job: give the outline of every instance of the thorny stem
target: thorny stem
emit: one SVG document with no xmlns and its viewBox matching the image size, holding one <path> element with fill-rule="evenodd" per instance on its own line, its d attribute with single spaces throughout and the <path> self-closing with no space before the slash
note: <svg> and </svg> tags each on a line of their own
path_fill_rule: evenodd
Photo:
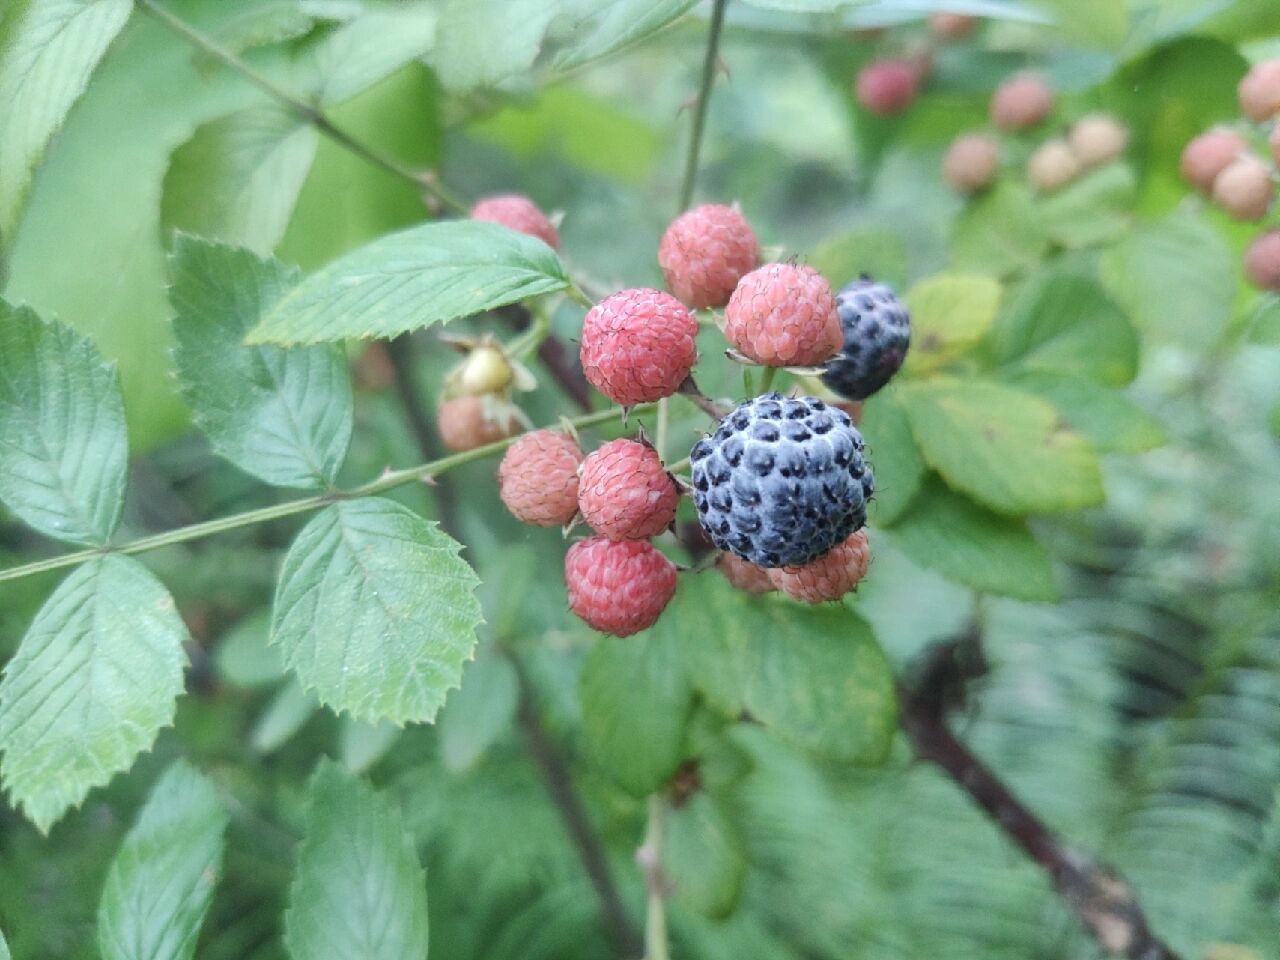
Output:
<svg viewBox="0 0 1280 960">
<path fill-rule="evenodd" d="M 453 212 L 464 213 L 468 208 L 428 173 L 415 172 L 392 158 L 355 139 L 334 124 L 319 107 L 300 98 L 276 84 L 273 80 L 207 35 L 174 14 L 154 0 L 136 0 L 139 6 L 168 28 L 225 66 L 239 74 L 341 146 L 370 163 L 428 193 Z"/>
<path fill-rule="evenodd" d="M 719 43 L 727 0 L 714 0 L 698 96 L 694 105 L 690 141 L 679 198 L 679 212 L 685 212 L 692 200 L 697 174 L 709 99 L 716 74 Z"/>
<path fill-rule="evenodd" d="M 75 565 L 111 553 L 126 555 L 138 554 L 248 526 L 281 519 L 316 510 L 336 502 L 379 494 L 416 481 L 427 481 L 463 465 L 503 453 L 518 437 L 511 437 L 473 449 L 400 470 L 388 470 L 375 479 L 347 491 L 331 491 L 188 526 L 135 540 L 121 546 L 90 548 L 0 571 L 0 583 Z M 616 407 L 569 419 L 568 423 L 575 427 L 587 427 L 607 422 L 621 416 Z M 632 415 L 652 412 L 655 404 L 633 406 Z"/>
<path fill-rule="evenodd" d="M 648 802 L 648 823 L 644 844 L 637 853 L 637 859 L 645 872 L 647 895 L 644 960 L 669 960 L 669 944 L 666 921 L 665 904 L 667 893 L 666 882 L 661 865 L 667 804 L 662 794 L 652 794 Z"/>
</svg>

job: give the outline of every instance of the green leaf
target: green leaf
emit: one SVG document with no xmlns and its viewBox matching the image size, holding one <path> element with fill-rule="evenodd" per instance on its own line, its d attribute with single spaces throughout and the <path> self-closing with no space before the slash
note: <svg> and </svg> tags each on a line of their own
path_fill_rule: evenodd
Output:
<svg viewBox="0 0 1280 960">
<path fill-rule="evenodd" d="M 13 800 L 43 832 L 69 808 L 79 804 L 91 788 L 105 784 L 114 773 L 127 769 L 140 751 L 149 748 L 159 730 L 173 721 L 176 697 L 182 692 L 188 633 L 167 590 L 138 561 L 115 554 L 88 560 L 56 589 L 37 615 L 0 681 L 0 749 L 4 750 L 3 781 Z"/>
<path fill-rule="evenodd" d="M 0 960 L 11 960 L 11 954 L 6 940 L 2 932 L 0 932 Z"/>
<path fill-rule="evenodd" d="M 903 285 L 907 276 L 907 255 L 901 234 L 890 230 L 874 229 L 861 229 L 842 234 L 828 239 L 813 250 L 809 258 L 809 264 L 823 275 L 836 290 L 865 274 L 895 286 Z"/>
<path fill-rule="evenodd" d="M 912 434 L 905 410 L 896 397 L 894 389 L 878 393 L 868 400 L 864 406 L 860 429 L 866 441 L 869 460 L 872 465 L 876 488 L 869 512 L 871 519 L 878 524 L 892 524 L 916 494 L 925 475 L 925 464 Z"/>
<path fill-rule="evenodd" d="M 178 761 L 156 782 L 135 824 L 126 836 L 107 877 L 98 910 L 98 945 L 103 960 L 189 960 L 194 955 L 198 933 L 208 910 L 221 865 L 227 816 L 211 783 L 184 761 Z"/>
<path fill-rule="evenodd" d="M 979 379 L 941 378 L 902 386 L 899 392 L 925 461 L 940 473 L 950 486 L 1001 513 L 1019 514 L 1070 510 L 1100 504 L 1105 497 L 1097 458 L 1085 439 L 1068 427 L 1055 409 L 1035 396 L 993 382 Z"/>
<path fill-rule="evenodd" d="M 132 0 L 30 0 L 7 32 L 6 41 L 0 49 L 0 250 L 10 245 L 31 180 L 31 176 L 46 147 L 87 84 L 91 73 L 131 13 Z"/>
<path fill-rule="evenodd" d="M 1001 297 L 1001 285 L 990 277 L 977 275 L 941 274 L 916 283 L 905 295 L 905 302 L 911 313 L 912 340 L 903 371 L 910 375 L 919 375 L 942 367 L 966 353 L 980 341 L 995 320 Z"/>
<path fill-rule="evenodd" d="M 1136 180 L 1130 167 L 1124 163 L 1114 162 L 1087 173 L 1079 179 L 1040 201 L 1039 210 L 1048 237 L 1058 245 L 1067 249 L 1079 249 L 1097 246 L 1120 238 L 1130 230 L 1136 194 Z"/>
<path fill-rule="evenodd" d="M 279 682 L 284 674 L 284 667 L 278 648 L 268 645 L 270 611 L 264 608 L 238 621 L 221 636 L 214 652 L 214 661 L 219 675 L 225 682 L 244 688 L 256 688 Z"/>
<path fill-rule="evenodd" d="M 395 4 L 372 5 L 325 37 L 313 53 L 313 68 L 319 82 L 313 93 L 314 100 L 326 106 L 339 104 L 369 89 L 430 52 L 435 45 L 438 20 L 438 4 L 432 0 L 397 0 Z"/>
<path fill-rule="evenodd" d="M 718 576 L 703 575 L 694 589 L 680 591 L 658 626 L 683 638 L 690 679 L 714 707 L 733 718 L 745 711 L 780 738 L 822 757 L 851 763 L 880 763 L 888 752 L 896 726 L 896 704 L 889 664 L 865 622 L 843 605 L 803 606 L 774 595 L 748 599 Z"/>
<path fill-rule="evenodd" d="M 1044 372 L 1030 372 L 1011 377 L 1010 382 L 1018 388 L 1040 396 L 1055 407 L 1066 422 L 1085 437 L 1098 452 L 1139 453 L 1162 446 L 1169 438 L 1158 420 L 1118 392 L 1078 378 Z"/>
<path fill-rule="evenodd" d="M 1233 315 L 1237 289 L 1238 263 L 1219 231 L 1194 212 L 1181 208 L 1162 221 L 1135 229 L 1126 240 L 1105 252 L 1100 263 L 1102 279 L 1110 293 L 1145 334 L 1158 342 L 1177 342 L 1201 350 L 1221 337 Z"/>
<path fill-rule="evenodd" d="M 1049 242 L 1041 216 L 1029 191 L 1023 184 L 1001 180 L 990 190 L 971 202 L 954 222 L 951 247 L 954 263 L 959 268 L 985 271 L 1003 279 L 1022 273 L 1037 266 L 1049 247 Z"/>
<path fill-rule="evenodd" d="M 380 238 L 320 269 L 278 300 L 247 338 L 251 342 L 308 343 L 374 336 L 388 337 L 437 323 L 443 323 L 537 295 L 565 289 L 569 282 L 563 265 L 554 252 L 541 241 L 492 223 L 464 220 L 426 223 Z"/>
<path fill-rule="evenodd" d="M 1280 346 L 1280 297 L 1273 295 L 1267 295 L 1259 299 L 1253 313 L 1253 317 L 1249 330 L 1249 340 L 1254 343 L 1270 346 Z"/>
<path fill-rule="evenodd" d="M 626 790 L 639 798 L 657 791 L 674 775 L 682 760 L 685 726 L 693 704 L 693 692 L 685 674 L 681 646 L 689 640 L 665 625 L 664 621 L 637 637 L 601 637 L 591 648 L 584 663 L 579 683 L 583 730 L 588 754 Z"/>
<path fill-rule="evenodd" d="M 319 707 L 314 697 L 304 689 L 293 677 L 281 685 L 256 719 L 249 735 L 250 746 L 256 753 L 264 755 L 273 753 L 294 737 L 317 711 Z"/>
<path fill-rule="evenodd" d="M 498 87 L 505 81 L 526 73 L 537 58 L 548 26 L 558 12 L 558 3 L 547 0 L 445 0 L 438 25 L 438 41 L 429 59 L 444 86 L 452 90 L 467 90 L 477 87 Z"/>
<path fill-rule="evenodd" d="M 264 481 L 280 486 L 318 488 L 332 484 L 346 455 L 352 429 L 353 400 L 345 356 L 336 344 L 287 349 L 269 345 L 244 346 L 242 337 L 297 281 L 297 272 L 273 260 L 262 260 L 249 252 L 180 235 L 170 262 L 170 298 L 174 308 L 175 358 L 185 396 L 199 425 L 219 454 Z"/>
<path fill-rule="evenodd" d="M 274 606 L 271 643 L 281 645 L 286 663 L 322 703 L 366 721 L 432 721 L 444 700 L 446 691 L 460 683 L 463 662 L 472 656 L 481 615 L 474 591 L 479 580 L 459 555 L 460 545 L 430 523 L 399 504 L 380 498 L 364 498 L 333 504 L 311 520 L 300 533 L 285 558 Z"/>
<path fill-rule="evenodd" d="M 937 571 L 947 578 L 982 591 L 1027 600 L 1055 601 L 1059 595 L 1049 554 L 1032 536 L 1024 521 L 997 515 L 947 488 L 940 480 L 933 476 L 891 530 L 893 543 L 920 566 Z"/>
<path fill-rule="evenodd" d="M 343 765 L 353 773 L 360 774 L 375 764 L 393 747 L 403 730 L 388 721 L 370 724 L 343 717 L 339 730 L 339 752 Z"/>
<path fill-rule="evenodd" d="M 105 364 L 93 343 L 59 322 L 44 323 L 28 308 L 15 308 L 0 299 L 0 498 L 16 515 L 41 532 L 60 540 L 93 544 L 106 544 L 118 522 L 123 505 L 128 453 L 122 400 L 115 368 Z"/>
<path fill-rule="evenodd" d="M 662 854 L 663 872 L 672 885 L 672 894 L 676 901 L 713 919 L 724 919 L 732 913 L 740 898 L 747 869 L 745 846 L 738 830 L 715 797 L 704 791 L 695 794 L 683 805 L 672 809 L 668 814 Z"/>
<path fill-rule="evenodd" d="M 292 960 L 426 960 L 428 945 L 428 917 L 425 875 L 396 803 L 331 761 L 323 760 L 311 780 L 305 836 L 299 848 L 297 866 L 285 919 L 284 943 Z"/>
<path fill-rule="evenodd" d="M 1138 335 L 1121 310 L 1092 279 L 1063 271 L 1049 271 L 1036 275 L 1021 288 L 1016 300 L 999 318 L 990 336 L 993 360 L 998 364 L 1028 370 L 1065 374 L 1116 386 L 1129 383 L 1137 372 L 1139 352 Z"/>
<path fill-rule="evenodd" d="M 639 42 L 667 26 L 693 8 L 698 0 L 605 0 L 595 4 L 592 19 L 576 28 L 577 36 L 556 56 L 555 65 L 562 69 L 570 68 L 607 55 Z"/>
<path fill-rule="evenodd" d="M 462 773 L 474 767 L 501 736 L 511 728 L 517 710 L 519 694 L 516 673 L 506 658 L 491 650 L 482 654 L 465 669 L 460 689 L 448 699 L 439 719 L 442 758 L 445 768 L 456 773 Z"/>
<path fill-rule="evenodd" d="M 180 230 L 244 246 L 267 256 L 282 238 L 316 152 L 318 134 L 314 127 L 286 108 L 268 102 L 235 112 L 201 125 L 192 137 L 174 152 L 165 178 L 160 221 L 165 234 Z"/>
</svg>

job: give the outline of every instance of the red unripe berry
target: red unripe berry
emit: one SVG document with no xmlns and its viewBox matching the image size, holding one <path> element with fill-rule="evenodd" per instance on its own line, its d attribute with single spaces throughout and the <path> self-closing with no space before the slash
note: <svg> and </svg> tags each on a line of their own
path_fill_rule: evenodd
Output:
<svg viewBox="0 0 1280 960">
<path fill-rule="evenodd" d="M 944 12 L 938 12 L 931 15 L 928 21 L 930 31 L 937 37 L 949 40 L 963 39 L 973 32 L 978 23 L 978 17 L 970 15 Z"/>
<path fill-rule="evenodd" d="M 558 249 L 559 237 L 555 226 L 542 210 L 527 197 L 516 194 L 501 194 L 482 198 L 475 203 L 470 212 L 471 219 L 493 222 L 525 234 L 538 238 L 554 249 Z"/>
<path fill-rule="evenodd" d="M 956 138 L 949 147 L 943 159 L 942 170 L 945 180 L 956 190 L 963 193 L 973 193 L 989 185 L 997 172 L 999 160 L 999 149 L 995 140 L 989 136 L 978 134 L 968 134 Z"/>
<path fill-rule="evenodd" d="M 646 540 L 612 541 L 603 537 L 595 537 L 572 544 L 565 558 L 565 577 L 569 603 L 573 612 L 596 630 L 622 637 L 630 635 L 652 626 L 670 601 L 676 589 L 677 573 L 675 565 Z"/>
<path fill-rule="evenodd" d="M 1002 83 L 994 93 L 990 107 L 990 116 L 993 123 L 1001 129 L 1014 131 L 1026 129 L 1040 123 L 1052 112 L 1054 105 L 1054 94 L 1043 78 L 1035 74 L 1020 74 Z"/>
<path fill-rule="evenodd" d="M 578 505 L 585 520 L 596 532 L 612 540 L 637 540 L 656 536 L 673 523 L 679 499 L 679 489 L 652 446 L 643 442 L 624 438 L 608 442 L 586 457 L 580 469 Z"/>
<path fill-rule="evenodd" d="M 696 360 L 697 319 L 678 299 L 664 292 L 642 288 L 621 291 L 596 304 L 584 318 L 580 349 L 581 359 L 587 379 L 602 393 L 618 404 L 627 405 L 655 401 L 673 394 L 688 375 Z"/>
<path fill-rule="evenodd" d="M 669 290 L 691 308 L 700 309 L 725 306 L 738 280 L 757 265 L 759 258 L 759 243 L 748 221 L 734 206 L 707 204 L 685 212 L 673 221 L 662 237 L 658 257 Z"/>
<path fill-rule="evenodd" d="M 514 410 L 501 401 L 474 395 L 466 395 L 446 401 L 440 405 L 437 411 L 437 428 L 444 445 L 454 451 L 462 452 L 512 436 L 521 429 L 521 423 Z"/>
<path fill-rule="evenodd" d="M 1251 244 L 1245 254 L 1244 262 L 1245 272 L 1251 283 L 1261 289 L 1275 291 L 1280 291 L 1280 230 L 1269 230 L 1259 235 Z"/>
<path fill-rule="evenodd" d="M 768 571 L 730 553 L 724 552 L 717 558 L 716 565 L 724 577 L 737 589 L 753 594 L 762 594 L 772 592 L 776 590 Z"/>
<path fill-rule="evenodd" d="M 558 430 L 543 429 L 532 432 L 518 439 L 506 452 L 498 468 L 498 479 L 501 499 L 511 513 L 522 522 L 542 527 L 561 526 L 570 522 L 577 513 L 579 484 L 578 470 L 584 456 L 573 438 Z"/>
<path fill-rule="evenodd" d="M 1254 65 L 1239 83 L 1237 90 L 1239 103 L 1242 111 L 1249 119 L 1258 122 L 1269 120 L 1280 111 L 1280 60 L 1268 60 Z"/>
<path fill-rule="evenodd" d="M 906 60 L 881 60 L 870 63 L 859 72 L 855 82 L 855 95 L 860 104 L 872 113 L 881 116 L 897 115 L 907 109 L 915 100 L 919 86 L 919 71 L 916 65 Z"/>
<path fill-rule="evenodd" d="M 1214 181 L 1223 170 L 1247 151 L 1248 145 L 1244 138 L 1235 132 L 1221 128 L 1215 128 L 1201 134 L 1190 141 L 1184 149 L 1180 161 L 1180 169 L 1183 177 L 1193 186 L 1206 195 L 1211 193 Z"/>
<path fill-rule="evenodd" d="M 1212 199 L 1235 219 L 1245 221 L 1258 220 L 1268 212 L 1274 198 L 1274 189 L 1269 167 L 1256 157 L 1247 154 L 1230 163 L 1213 181 Z"/>
<path fill-rule="evenodd" d="M 856 587 L 866 574 L 871 558 L 871 551 L 865 530 L 859 530 L 827 553 L 806 565 L 782 567 L 768 570 L 768 576 L 776 587 L 795 599 L 812 604 L 838 600 Z"/>
<path fill-rule="evenodd" d="M 843 345 L 843 336 L 833 294 L 827 281 L 814 268 L 786 263 L 771 263 L 749 273 L 740 281 L 725 309 L 725 335 L 738 351 L 755 362 L 768 366 L 809 366 L 823 363 L 839 352 Z"/>
</svg>

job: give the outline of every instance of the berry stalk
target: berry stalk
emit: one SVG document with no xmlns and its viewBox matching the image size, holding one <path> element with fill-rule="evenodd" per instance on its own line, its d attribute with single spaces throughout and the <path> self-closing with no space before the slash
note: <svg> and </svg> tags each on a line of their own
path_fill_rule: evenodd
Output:
<svg viewBox="0 0 1280 960">
<path fill-rule="evenodd" d="M 714 0 L 698 96 L 694 104 L 689 150 L 687 155 L 679 199 L 679 212 L 686 210 L 692 201 L 699 163 L 701 144 L 705 127 L 708 103 L 717 68 L 718 49 L 727 0 Z"/>
</svg>

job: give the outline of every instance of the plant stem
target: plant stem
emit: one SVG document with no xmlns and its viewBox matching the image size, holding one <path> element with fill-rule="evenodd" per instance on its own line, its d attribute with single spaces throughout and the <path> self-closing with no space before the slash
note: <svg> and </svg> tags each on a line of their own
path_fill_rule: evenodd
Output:
<svg viewBox="0 0 1280 960">
<path fill-rule="evenodd" d="M 466 451 L 454 454 L 412 467 L 383 473 L 380 477 L 347 491 L 331 491 L 188 526 L 135 540 L 118 547 L 90 548 L 0 571 L 0 583 L 76 565 L 102 555 L 112 553 L 127 555 L 137 554 L 315 510 L 338 501 L 376 495 L 415 481 L 425 481 L 463 465 L 502 453 L 517 439 L 518 435 Z M 575 427 L 586 427 L 607 422 L 621 415 L 616 407 L 569 419 L 568 423 Z M 632 415 L 652 412 L 655 404 L 644 404 L 632 408 Z"/>
<path fill-rule="evenodd" d="M 1082 922 L 1100 946 L 1109 953 L 1136 960 L 1179 960 L 1178 955 L 1151 931 L 1134 891 L 1116 872 L 1092 859 L 1087 853 L 1064 844 L 1009 788 L 950 731 L 940 705 L 899 687 L 902 726 L 920 758 L 938 765 L 992 820 L 1004 834 L 1047 872 L 1057 893 Z"/>
<path fill-rule="evenodd" d="M 773 386 L 776 376 L 778 368 L 770 366 L 764 368 L 759 385 L 759 394 L 769 393 Z"/>
<path fill-rule="evenodd" d="M 655 447 L 660 459 L 665 460 L 666 446 L 669 429 L 669 417 L 668 398 L 665 397 L 658 401 L 655 434 Z"/>
<path fill-rule="evenodd" d="M 413 171 L 396 160 L 355 139 L 334 124 L 319 107 L 300 98 L 279 86 L 271 79 L 221 44 L 171 12 L 155 0 L 137 0 L 137 4 L 165 26 L 208 55 L 243 77 L 347 150 L 389 173 L 430 194 L 455 213 L 464 213 L 468 208 L 430 175 Z"/>
<path fill-rule="evenodd" d="M 727 0 L 713 0 L 713 5 L 699 91 L 693 110 L 691 136 L 679 198 L 679 213 L 684 212 L 690 205 L 694 191 L 707 112 L 707 108 L 717 68 L 718 49 Z"/>
<path fill-rule="evenodd" d="M 527 741 L 531 755 L 542 773 L 548 792 L 568 831 L 598 899 L 606 927 L 617 951 L 625 958 L 638 955 L 642 945 L 639 934 L 623 906 L 621 897 L 613 881 L 604 851 L 592 826 L 588 812 L 574 785 L 568 762 L 545 730 L 538 712 L 533 685 L 521 660 L 510 648 L 502 647 L 502 651 L 510 662 L 516 675 L 519 695 L 517 721 Z"/>
<path fill-rule="evenodd" d="M 652 794 L 648 802 L 648 821 L 646 835 L 643 847 L 648 895 L 645 929 L 645 949 L 644 960 L 669 960 L 669 946 L 665 911 L 666 889 L 661 864 L 665 828 L 666 800 L 659 794 Z"/>
</svg>

